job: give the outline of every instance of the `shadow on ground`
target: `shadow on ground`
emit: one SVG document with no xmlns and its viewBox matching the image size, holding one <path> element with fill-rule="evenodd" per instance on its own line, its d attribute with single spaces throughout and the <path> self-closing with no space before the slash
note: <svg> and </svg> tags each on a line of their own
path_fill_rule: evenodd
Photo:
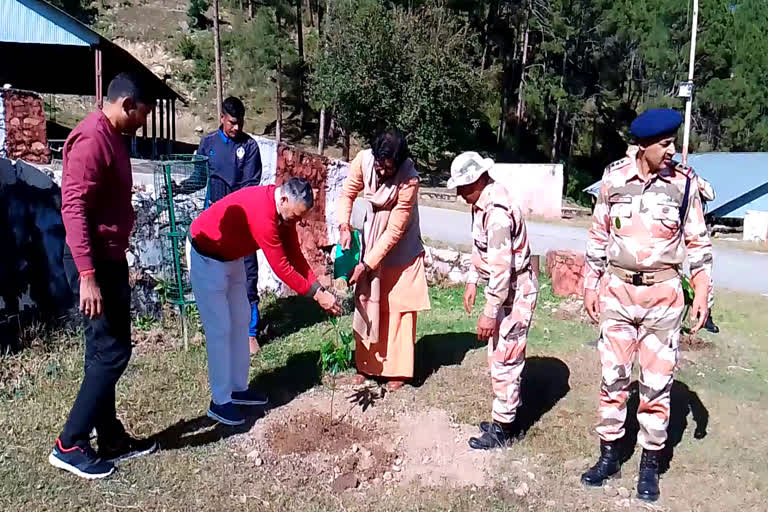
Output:
<svg viewBox="0 0 768 512">
<path fill-rule="evenodd" d="M 475 333 L 464 332 L 462 333 L 449 333 L 426 335 L 419 339 L 415 347 L 415 359 L 414 378 L 411 385 L 418 388 L 422 386 L 428 378 L 444 366 L 460 365 L 469 351 L 477 348 L 484 347 L 487 343 L 478 341 Z"/>
<path fill-rule="evenodd" d="M 709 412 L 702 402 L 697 393 L 689 388 L 686 383 L 676 380 L 672 384 L 670 407 L 670 419 L 667 431 L 668 436 L 661 463 L 660 472 L 665 473 L 669 468 L 674 456 L 674 450 L 682 440 L 688 425 L 688 419 L 689 413 L 696 425 L 694 432 L 694 439 L 702 439 L 706 437 L 709 420 Z M 637 440 L 639 429 L 637 414 L 639 403 L 638 381 L 634 381 L 631 386 L 627 408 L 627 419 L 625 425 L 626 431 L 623 439 L 622 454 L 622 462 L 629 460 L 637 448 Z"/>
<path fill-rule="evenodd" d="M 521 433 L 525 433 L 560 401 L 570 390 L 569 380 L 570 376 L 570 371 L 568 367 L 562 360 L 552 357 L 533 356 L 526 358 L 525 366 L 522 373 L 521 392 L 521 399 L 522 403 L 517 413 L 516 421 Z"/>
<path fill-rule="evenodd" d="M 303 329 L 328 320 L 328 315 L 309 298 L 297 296 L 291 296 L 277 299 L 269 303 L 260 313 L 260 330 L 259 343 L 263 345 L 277 338 L 290 335 Z"/>
<path fill-rule="evenodd" d="M 263 390 L 269 395 L 270 403 L 265 407 L 241 407 L 241 411 L 246 415 L 246 421 L 243 425 L 232 427 L 219 424 L 204 415 L 190 420 L 182 420 L 160 432 L 154 436 L 163 450 L 172 450 L 209 444 L 250 430 L 256 421 L 264 416 L 267 410 L 287 404 L 297 396 L 320 383 L 321 377 L 318 365 L 319 351 L 310 351 L 292 355 L 285 365 L 260 375 L 250 383 L 251 388 Z"/>
</svg>

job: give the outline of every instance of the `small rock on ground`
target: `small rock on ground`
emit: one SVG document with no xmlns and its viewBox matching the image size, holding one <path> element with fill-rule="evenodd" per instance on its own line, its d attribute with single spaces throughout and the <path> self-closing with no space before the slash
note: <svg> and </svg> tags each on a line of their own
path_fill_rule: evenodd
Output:
<svg viewBox="0 0 768 512">
<path fill-rule="evenodd" d="M 629 498 L 631 495 L 630 491 L 626 488 L 624 487 L 620 487 L 618 490 L 618 494 L 623 498 Z"/>
<path fill-rule="evenodd" d="M 345 473 L 336 478 L 333 482 L 331 486 L 334 492 L 339 493 L 349 489 L 355 489 L 359 485 L 359 481 L 357 477 L 354 473 Z"/>
</svg>

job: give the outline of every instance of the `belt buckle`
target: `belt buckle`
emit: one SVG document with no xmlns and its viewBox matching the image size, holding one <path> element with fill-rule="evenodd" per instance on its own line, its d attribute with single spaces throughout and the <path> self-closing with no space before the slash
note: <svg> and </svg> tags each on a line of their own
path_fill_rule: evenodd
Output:
<svg viewBox="0 0 768 512">
<path fill-rule="evenodd" d="M 640 286 L 644 285 L 642 276 L 643 277 L 641 273 L 634 273 L 632 276 L 632 284 L 635 286 Z"/>
</svg>

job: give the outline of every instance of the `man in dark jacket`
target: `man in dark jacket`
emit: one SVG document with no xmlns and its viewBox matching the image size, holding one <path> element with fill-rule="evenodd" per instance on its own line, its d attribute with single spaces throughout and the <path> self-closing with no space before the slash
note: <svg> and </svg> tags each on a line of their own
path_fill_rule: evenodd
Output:
<svg viewBox="0 0 768 512">
<path fill-rule="evenodd" d="M 205 208 L 231 193 L 245 187 L 259 185 L 262 173 L 262 164 L 258 145 L 256 141 L 243 131 L 245 112 L 245 108 L 241 100 L 235 97 L 229 97 L 223 101 L 219 129 L 204 136 L 201 140 L 197 154 L 208 157 L 210 174 Z M 249 328 L 249 345 L 251 355 L 259 351 L 259 345 L 257 340 L 259 316 L 258 306 L 259 302 L 258 291 L 258 263 L 256 253 L 244 258 L 247 280 L 247 289 L 251 310 L 251 318 Z M 206 184 L 203 176 L 193 176 L 181 184 L 180 193 L 190 193 L 200 189 Z"/>
</svg>

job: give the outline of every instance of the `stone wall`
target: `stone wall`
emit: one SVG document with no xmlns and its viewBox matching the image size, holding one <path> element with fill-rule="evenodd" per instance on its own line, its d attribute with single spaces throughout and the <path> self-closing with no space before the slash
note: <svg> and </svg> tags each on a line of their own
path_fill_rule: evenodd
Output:
<svg viewBox="0 0 768 512">
<path fill-rule="evenodd" d="M 51 156 L 46 133 L 46 122 L 43 99 L 35 93 L 10 89 L 5 89 L 0 92 L 0 100 L 3 104 L 4 134 L 0 139 L 4 139 L 3 150 L 4 154 L 0 153 L 0 156 L 14 160 L 20 159 L 33 163 L 46 164 L 50 162 Z"/>
<path fill-rule="evenodd" d="M 9 347 L 14 348 L 18 330 L 31 321 L 59 319 L 67 314 L 72 302 L 72 296 L 62 265 L 62 257 L 64 245 L 64 229 L 60 215 L 61 193 L 58 185 L 36 168 L 21 161 L 14 162 L 0 158 L 0 262 L 0 353 Z"/>
</svg>

